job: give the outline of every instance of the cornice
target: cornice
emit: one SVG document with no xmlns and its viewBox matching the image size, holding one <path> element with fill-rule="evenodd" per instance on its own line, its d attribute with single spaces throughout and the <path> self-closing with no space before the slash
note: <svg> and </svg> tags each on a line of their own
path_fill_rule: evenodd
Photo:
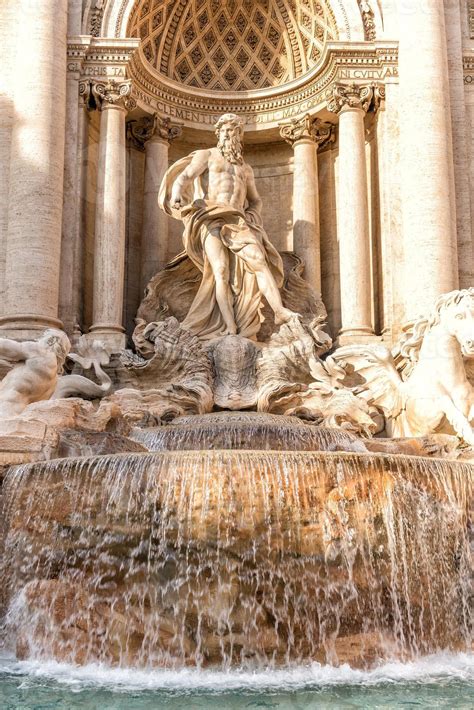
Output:
<svg viewBox="0 0 474 710">
<path fill-rule="evenodd" d="M 68 38 L 67 44 L 68 72 L 82 79 L 97 77 L 126 77 L 128 64 L 139 46 L 139 39 L 115 39 L 97 38 L 90 35 L 82 35 Z"/>
</svg>

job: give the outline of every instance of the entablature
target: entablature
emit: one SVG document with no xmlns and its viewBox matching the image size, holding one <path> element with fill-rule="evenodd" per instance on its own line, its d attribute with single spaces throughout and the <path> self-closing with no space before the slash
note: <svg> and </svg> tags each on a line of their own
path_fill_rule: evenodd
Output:
<svg viewBox="0 0 474 710">
<path fill-rule="evenodd" d="M 398 81 L 398 42 L 328 42 L 322 64 L 316 70 L 282 86 L 243 92 L 213 92 L 182 85 L 155 72 L 143 58 L 138 39 L 112 39 L 83 36 L 70 38 L 68 45 L 68 69 L 82 79 L 107 78 L 128 78 L 132 80 L 132 95 L 139 109 L 148 113 L 156 113 L 180 120 L 185 127 L 202 130 L 207 124 L 211 128 L 222 113 L 231 111 L 241 115 L 249 131 L 257 131 L 277 128 L 282 121 L 324 111 L 334 83 L 344 81 L 364 84 L 371 83 L 384 84 Z"/>
</svg>

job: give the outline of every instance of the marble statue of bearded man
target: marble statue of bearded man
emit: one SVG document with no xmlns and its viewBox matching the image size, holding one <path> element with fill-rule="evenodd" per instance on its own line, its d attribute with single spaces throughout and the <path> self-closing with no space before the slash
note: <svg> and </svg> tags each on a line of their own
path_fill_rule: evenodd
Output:
<svg viewBox="0 0 474 710">
<path fill-rule="evenodd" d="M 164 177 L 160 190 L 159 203 L 161 208 L 184 223 L 183 237 L 185 252 L 202 274 L 200 288 L 182 325 L 202 339 L 211 339 L 228 334 L 239 334 L 248 338 L 255 338 L 261 326 L 262 295 L 275 313 L 275 322 L 280 325 L 296 314 L 283 306 L 279 290 L 283 282 L 283 270 L 282 259 L 264 231 L 261 218 L 262 201 L 257 191 L 252 168 L 243 161 L 242 144 L 243 127 L 240 118 L 234 114 L 225 114 L 216 123 L 217 147 L 198 150 L 173 164 Z"/>
</svg>

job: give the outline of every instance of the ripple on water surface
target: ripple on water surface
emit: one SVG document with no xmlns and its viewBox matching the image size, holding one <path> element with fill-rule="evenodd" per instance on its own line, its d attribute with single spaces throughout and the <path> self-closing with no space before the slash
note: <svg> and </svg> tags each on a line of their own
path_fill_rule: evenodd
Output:
<svg viewBox="0 0 474 710">
<path fill-rule="evenodd" d="M 371 671 L 358 671 L 345 666 L 337 668 L 316 664 L 284 670 L 259 672 L 228 672 L 185 670 L 175 671 L 139 671 L 132 669 L 112 669 L 97 665 L 77 667 L 57 663 L 19 662 L 9 657 L 0 658 L 0 709 L 5 710 L 107 710 L 147 710 L 153 708 L 172 708 L 233 710 L 239 708 L 289 708 L 296 710 L 334 708 L 445 708 L 470 709 L 474 707 L 474 654 L 428 656 L 413 663 L 387 663 Z"/>
</svg>

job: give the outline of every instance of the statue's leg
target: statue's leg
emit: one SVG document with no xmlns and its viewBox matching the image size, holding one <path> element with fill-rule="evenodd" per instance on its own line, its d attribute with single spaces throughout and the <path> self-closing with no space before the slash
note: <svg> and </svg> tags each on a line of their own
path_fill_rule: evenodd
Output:
<svg viewBox="0 0 474 710">
<path fill-rule="evenodd" d="M 450 396 L 446 395 L 440 399 L 440 403 L 447 419 L 459 437 L 465 441 L 469 446 L 474 446 L 474 431 L 470 423 L 462 411 L 460 411 L 452 400 Z"/>
<path fill-rule="evenodd" d="M 232 293 L 229 282 L 229 258 L 227 250 L 221 242 L 219 229 L 215 229 L 210 231 L 206 237 L 204 243 L 204 249 L 214 275 L 216 286 L 216 299 L 227 329 L 228 334 L 237 334 L 237 328 L 234 317 Z"/>
<path fill-rule="evenodd" d="M 292 317 L 299 315 L 284 307 L 278 287 L 268 265 L 263 248 L 256 245 L 248 245 L 239 252 L 239 256 L 244 259 L 250 268 L 255 274 L 258 286 L 260 291 L 267 300 L 275 315 L 275 323 L 279 325 L 287 321 Z"/>
</svg>

